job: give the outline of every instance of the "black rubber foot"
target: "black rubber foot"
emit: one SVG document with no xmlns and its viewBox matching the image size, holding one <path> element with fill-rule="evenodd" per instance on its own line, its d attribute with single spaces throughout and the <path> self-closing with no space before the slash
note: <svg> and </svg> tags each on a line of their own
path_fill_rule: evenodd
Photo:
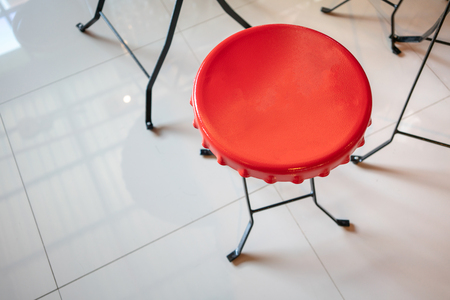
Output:
<svg viewBox="0 0 450 300">
<path fill-rule="evenodd" d="M 325 13 L 329 13 L 333 10 L 325 7 L 322 7 L 321 10 L 321 12 Z"/>
<path fill-rule="evenodd" d="M 336 222 L 339 226 L 345 227 L 349 227 L 350 225 L 350 224 L 349 220 L 339 219 L 337 219 Z"/>
<path fill-rule="evenodd" d="M 401 52 L 401 50 L 394 46 L 392 48 L 392 52 L 397 55 L 399 55 Z"/>
<path fill-rule="evenodd" d="M 231 262 L 237 258 L 237 256 L 238 258 L 240 254 L 237 254 L 236 250 L 235 250 L 228 255 L 227 256 L 227 257 L 229 261 L 230 262 Z"/>
<path fill-rule="evenodd" d="M 86 31 L 85 30 L 84 25 L 81 23 L 79 23 L 75 26 L 82 32 Z"/>
<path fill-rule="evenodd" d="M 212 150 L 206 149 L 201 149 L 200 151 L 200 155 L 205 156 L 211 156 L 215 155 L 210 151 Z"/>
<path fill-rule="evenodd" d="M 362 157 L 358 156 L 356 156 L 352 155 L 351 157 L 351 161 L 355 164 L 357 164 L 363 161 Z"/>
<path fill-rule="evenodd" d="M 150 122 L 146 122 L 146 126 L 148 130 L 152 130 L 154 127 L 152 123 Z"/>
</svg>

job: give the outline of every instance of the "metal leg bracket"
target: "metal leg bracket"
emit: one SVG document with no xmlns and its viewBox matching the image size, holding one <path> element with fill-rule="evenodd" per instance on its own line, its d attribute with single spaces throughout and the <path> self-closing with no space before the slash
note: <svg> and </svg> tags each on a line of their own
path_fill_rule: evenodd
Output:
<svg viewBox="0 0 450 300">
<path fill-rule="evenodd" d="M 314 178 L 310 178 L 311 188 L 311 193 L 307 194 L 294 198 L 263 207 L 256 209 L 252 209 L 249 198 L 246 180 L 244 177 L 243 179 L 244 188 L 245 192 L 245 196 L 250 216 L 250 220 L 246 228 L 239 244 L 237 248 L 230 253 L 227 257 L 230 262 L 236 259 L 240 255 L 249 235 L 252 228 L 254 224 L 253 214 L 261 211 L 276 207 L 309 197 L 313 198 L 315 204 L 326 214 L 338 225 L 344 227 L 350 226 L 349 220 L 343 219 L 337 219 L 335 218 L 321 206 L 317 202 L 315 189 Z"/>
</svg>

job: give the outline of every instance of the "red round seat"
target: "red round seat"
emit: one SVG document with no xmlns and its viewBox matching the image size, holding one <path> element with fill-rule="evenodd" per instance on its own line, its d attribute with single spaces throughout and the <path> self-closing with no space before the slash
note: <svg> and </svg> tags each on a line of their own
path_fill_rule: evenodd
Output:
<svg viewBox="0 0 450 300">
<path fill-rule="evenodd" d="M 351 53 L 336 41 L 318 31 L 295 25 L 274 24 L 254 27 L 239 32 L 226 39 L 214 48 L 204 60 L 196 76 L 191 101 L 194 111 L 194 125 L 201 132 L 204 147 L 212 151 L 221 165 L 227 165 L 238 171 L 241 176 L 260 178 L 269 183 L 288 181 L 295 183 L 318 176 L 327 176 L 331 170 L 341 164 L 347 163 L 355 149 L 364 144 L 364 132 L 370 124 L 372 101 L 369 82 L 361 66 Z"/>
</svg>

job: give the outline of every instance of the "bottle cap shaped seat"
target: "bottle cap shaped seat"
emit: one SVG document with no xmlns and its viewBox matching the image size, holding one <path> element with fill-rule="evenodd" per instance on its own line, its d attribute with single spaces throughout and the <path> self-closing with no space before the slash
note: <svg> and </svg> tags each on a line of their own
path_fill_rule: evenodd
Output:
<svg viewBox="0 0 450 300">
<path fill-rule="evenodd" d="M 221 165 L 227 165 L 236 170 L 244 177 L 256 177 L 272 183 L 282 180 L 300 184 L 303 180 L 319 176 L 327 176 L 331 170 L 341 164 L 347 163 L 355 149 L 363 145 L 365 129 L 370 125 L 372 102 L 370 86 L 365 73 L 359 63 L 350 52 L 335 40 L 317 31 L 300 26 L 283 24 L 272 24 L 249 28 L 232 35 L 215 47 L 203 61 L 196 76 L 191 101 L 194 112 L 194 125 L 200 132 L 203 138 L 202 146 L 212 151 Z"/>
</svg>

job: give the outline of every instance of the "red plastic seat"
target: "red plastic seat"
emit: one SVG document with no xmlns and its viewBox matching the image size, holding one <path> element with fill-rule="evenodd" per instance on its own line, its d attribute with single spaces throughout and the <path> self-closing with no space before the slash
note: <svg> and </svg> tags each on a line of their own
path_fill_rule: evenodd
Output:
<svg viewBox="0 0 450 300">
<path fill-rule="evenodd" d="M 300 26 L 279 24 L 254 27 L 241 31 L 227 38 L 212 50 L 202 63 L 195 79 L 191 103 L 194 109 L 194 126 L 199 129 L 203 137 L 203 146 L 210 149 L 216 156 L 219 164 L 227 165 L 239 171 L 241 176 L 260 178 L 269 183 L 288 181 L 295 183 L 317 176 L 326 176 L 336 166 L 349 162 L 349 158 L 356 148 L 364 144 L 364 132 L 369 124 L 372 104 L 370 85 L 364 71 L 353 55 L 340 44 L 322 33 Z"/>
</svg>

